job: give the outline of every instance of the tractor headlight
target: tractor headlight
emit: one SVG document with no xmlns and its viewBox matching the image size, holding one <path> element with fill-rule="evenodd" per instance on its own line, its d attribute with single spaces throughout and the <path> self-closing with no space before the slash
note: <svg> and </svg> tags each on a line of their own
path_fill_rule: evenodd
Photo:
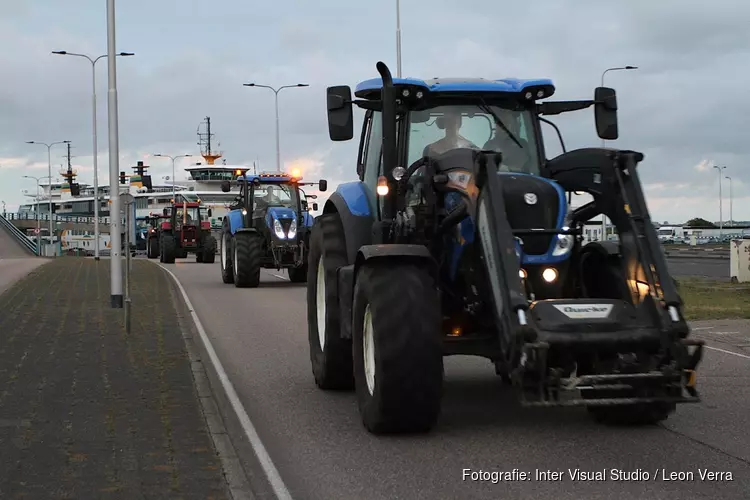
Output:
<svg viewBox="0 0 750 500">
<path fill-rule="evenodd" d="M 564 255 L 570 252 L 572 248 L 574 243 L 574 239 L 573 235 L 563 234 L 557 235 L 555 247 L 553 251 L 553 256 L 559 256 Z M 568 227 L 563 227 L 562 229 L 568 232 L 569 228 Z"/>
<path fill-rule="evenodd" d="M 282 227 L 281 224 L 278 219 L 274 219 L 274 232 L 277 238 L 281 239 L 285 239 L 285 235 Z"/>
<path fill-rule="evenodd" d="M 297 227 L 297 222 L 296 218 L 294 219 L 293 219 L 290 225 L 287 236 L 288 239 L 294 239 L 296 235 Z"/>
</svg>

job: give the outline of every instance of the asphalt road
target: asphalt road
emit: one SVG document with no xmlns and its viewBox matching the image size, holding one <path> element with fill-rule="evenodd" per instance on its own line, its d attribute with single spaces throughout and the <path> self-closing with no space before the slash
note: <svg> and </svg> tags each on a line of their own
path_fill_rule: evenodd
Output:
<svg viewBox="0 0 750 500">
<path fill-rule="evenodd" d="M 730 259 L 695 259 L 677 258 L 675 259 L 667 259 L 667 263 L 670 271 L 674 276 L 699 277 L 729 280 L 730 274 Z"/>
<path fill-rule="evenodd" d="M 196 264 L 191 258 L 168 266 L 182 282 L 228 375 L 278 470 L 295 499 L 315 500 L 556 498 L 562 499 L 747 499 L 750 488 L 750 359 L 708 349 L 698 383 L 705 401 L 683 406 L 663 425 L 637 429 L 608 428 L 591 421 L 583 409 L 521 409 L 496 376 L 491 365 L 484 360 L 460 357 L 446 359 L 446 387 L 442 419 L 433 434 L 414 437 L 374 437 L 361 426 L 354 393 L 326 393 L 315 388 L 310 366 L 305 313 L 305 288 L 265 272 L 259 289 L 237 289 L 221 282 L 219 265 Z M 567 469 L 593 472 L 612 469 L 650 473 L 652 480 L 571 481 Z M 462 470 L 511 472 L 515 469 L 531 474 L 531 479 L 499 482 L 463 480 Z M 732 473 L 732 480 L 701 480 L 700 470 Z M 536 470 L 563 472 L 559 480 L 535 480 Z M 664 481 L 663 473 L 693 473 L 692 480 Z M 740 350 L 723 344 L 715 344 L 724 349 Z"/>
</svg>

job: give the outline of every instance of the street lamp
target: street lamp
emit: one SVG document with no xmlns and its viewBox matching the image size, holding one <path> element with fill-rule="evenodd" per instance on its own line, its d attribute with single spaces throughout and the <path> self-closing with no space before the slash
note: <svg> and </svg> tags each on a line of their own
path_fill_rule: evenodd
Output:
<svg viewBox="0 0 750 500">
<path fill-rule="evenodd" d="M 36 201 L 35 210 L 37 226 L 36 228 L 37 234 L 37 255 L 41 257 L 41 241 L 40 218 L 39 202 L 40 200 L 40 180 L 46 178 L 50 178 L 49 176 L 37 177 L 25 175 L 24 174 L 23 178 L 27 178 L 32 179 L 36 181 L 37 189 Z M 2 203 L 5 205 L 5 202 Z"/>
<path fill-rule="evenodd" d="M 280 162 L 279 128 L 279 119 L 278 96 L 279 92 L 283 89 L 286 88 L 309 87 L 309 85 L 300 83 L 293 85 L 288 85 L 282 86 L 277 89 L 270 86 L 253 83 L 247 83 L 242 86 L 251 87 L 258 87 L 270 89 L 274 92 L 275 96 L 276 133 L 276 155 L 277 171 L 281 173 Z"/>
<path fill-rule="evenodd" d="M 172 162 L 172 179 L 173 189 L 172 198 L 176 200 L 176 194 L 175 181 L 176 183 L 175 174 L 175 159 L 183 157 L 191 157 L 194 155 L 186 154 L 174 156 L 160 154 L 155 154 L 152 156 L 159 157 L 163 157 L 170 158 Z"/>
<path fill-rule="evenodd" d="M 37 144 L 46 146 L 48 150 L 48 167 L 49 187 L 48 191 L 49 209 L 49 230 L 50 238 L 52 238 L 53 231 L 52 208 L 52 198 L 51 193 L 52 187 L 51 182 L 52 178 L 51 169 L 51 146 L 58 144 L 68 144 L 72 142 L 68 140 L 60 141 L 49 143 L 40 142 L 36 141 L 26 141 L 27 144 Z"/>
<path fill-rule="evenodd" d="M 93 163 L 94 175 L 93 179 L 94 183 L 95 202 L 94 204 L 95 260 L 100 260 L 99 245 L 100 236 L 99 227 L 99 214 L 100 204 L 98 182 L 98 152 L 97 129 L 97 108 L 96 85 L 96 73 L 95 69 L 96 62 L 103 58 L 107 57 L 107 54 L 101 55 L 94 59 L 84 54 L 74 53 L 66 51 L 52 51 L 52 54 L 80 57 L 87 59 L 92 64 L 92 86 L 93 92 L 92 96 L 93 124 Z M 124 57 L 136 55 L 134 53 L 122 52 L 115 55 Z"/>
<path fill-rule="evenodd" d="M 400 12 L 400 0 L 396 0 L 396 41 L 397 63 L 397 77 L 400 78 L 402 77 L 401 52 L 401 35 Z"/>
<path fill-rule="evenodd" d="M 724 177 L 729 180 L 730 186 L 730 197 L 729 195 L 730 203 L 730 216 L 729 225 L 733 227 L 733 218 L 732 207 L 733 197 L 732 182 L 732 178 L 728 176 Z"/>
<path fill-rule="evenodd" d="M 638 69 L 638 67 L 636 66 L 627 65 L 622 67 L 612 67 L 604 70 L 601 76 L 601 87 L 604 87 L 604 78 L 607 72 L 611 71 L 632 70 Z M 607 228 L 606 215 L 602 213 L 602 227 L 603 241 L 606 241 L 607 237 Z M 602 138 L 601 143 L 602 148 L 606 147 L 605 146 L 605 140 Z"/>
<path fill-rule="evenodd" d="M 722 171 L 728 167 L 725 166 L 721 167 L 714 165 L 713 168 L 718 170 L 719 176 L 719 204 L 720 226 L 720 238 L 723 237 L 723 224 L 722 201 Z"/>
</svg>

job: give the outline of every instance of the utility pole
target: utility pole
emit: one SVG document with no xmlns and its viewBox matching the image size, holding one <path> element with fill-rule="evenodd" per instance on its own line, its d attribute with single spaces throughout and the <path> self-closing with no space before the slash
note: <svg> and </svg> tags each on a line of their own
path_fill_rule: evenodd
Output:
<svg viewBox="0 0 750 500">
<path fill-rule="evenodd" d="M 29 144 L 38 144 L 46 146 L 48 150 L 48 177 L 49 175 L 48 193 L 47 193 L 49 204 L 49 232 L 51 237 L 53 230 L 53 223 L 52 192 L 52 184 L 51 161 L 51 146 L 58 144 L 68 144 L 72 141 L 67 140 L 63 141 L 59 141 L 50 143 L 46 143 L 34 141 L 25 141 Z"/>
<path fill-rule="evenodd" d="M 121 253 L 121 204 L 118 180 L 119 166 L 119 143 L 116 56 L 116 45 L 115 0 L 107 0 L 107 38 L 108 82 L 108 114 L 110 185 L 110 212 L 111 270 L 111 308 L 123 308 L 122 264 Z"/>
</svg>

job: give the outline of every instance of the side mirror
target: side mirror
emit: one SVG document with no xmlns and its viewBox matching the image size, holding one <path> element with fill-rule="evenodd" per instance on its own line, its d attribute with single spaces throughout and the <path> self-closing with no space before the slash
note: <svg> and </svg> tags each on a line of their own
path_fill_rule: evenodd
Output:
<svg viewBox="0 0 750 500">
<path fill-rule="evenodd" d="M 225 193 L 226 193 L 230 192 L 231 188 L 230 182 L 225 180 L 221 184 L 221 191 Z"/>
<path fill-rule="evenodd" d="M 318 209 L 318 205 L 315 201 L 312 205 L 312 207 L 313 211 L 317 211 Z"/>
<path fill-rule="evenodd" d="M 335 86 L 327 88 L 327 105 L 329 136 L 332 141 L 346 141 L 352 139 L 353 135 L 353 115 L 351 95 L 351 90 L 349 86 Z"/>
<path fill-rule="evenodd" d="M 598 136 L 602 139 L 609 140 L 614 140 L 618 138 L 617 100 L 614 88 L 600 87 L 595 88 L 595 121 Z"/>
<path fill-rule="evenodd" d="M 327 191 L 327 182 L 325 179 L 321 179 L 319 182 L 319 191 L 323 192 Z"/>
<path fill-rule="evenodd" d="M 207 211 L 207 215 L 209 218 L 212 217 L 212 210 L 210 207 Z"/>
</svg>

